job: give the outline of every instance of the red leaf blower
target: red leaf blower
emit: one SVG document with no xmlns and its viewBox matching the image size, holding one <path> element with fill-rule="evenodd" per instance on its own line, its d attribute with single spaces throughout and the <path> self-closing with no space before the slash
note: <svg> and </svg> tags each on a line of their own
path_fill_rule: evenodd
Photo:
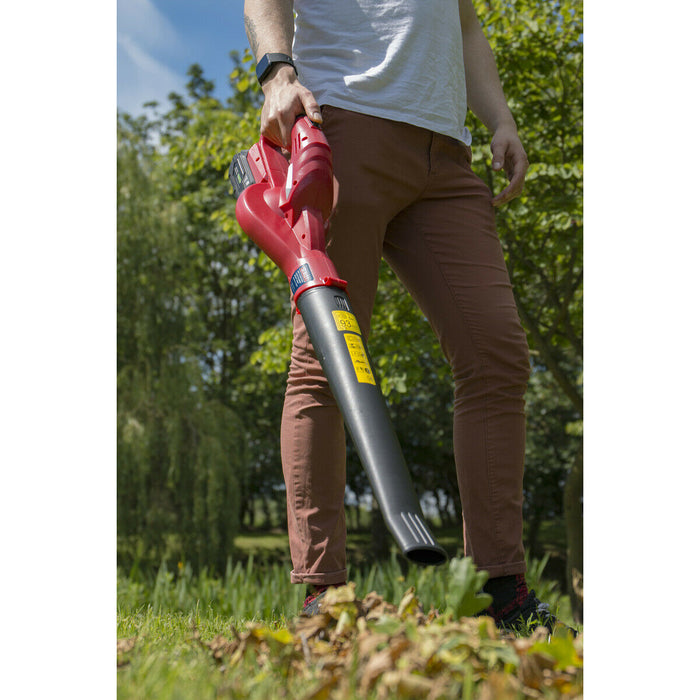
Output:
<svg viewBox="0 0 700 700">
<path fill-rule="evenodd" d="M 404 555 L 410 560 L 423 564 L 443 564 L 447 559 L 446 552 L 438 545 L 425 522 L 362 335 L 345 290 L 346 286 L 325 251 L 325 232 L 333 206 L 333 179 L 331 150 L 320 128 L 304 117 L 297 120 L 292 130 L 291 160 L 287 160 L 279 148 L 264 137 L 248 150 L 236 155 L 229 168 L 229 178 L 237 195 L 236 216 L 242 229 L 286 274 L 297 309 L 301 314 L 312 343 L 357 450 L 386 523 Z"/>
</svg>

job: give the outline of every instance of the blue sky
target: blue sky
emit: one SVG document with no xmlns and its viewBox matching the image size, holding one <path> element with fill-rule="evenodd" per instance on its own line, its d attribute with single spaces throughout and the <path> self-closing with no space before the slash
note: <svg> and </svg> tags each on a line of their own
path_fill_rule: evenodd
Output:
<svg viewBox="0 0 700 700">
<path fill-rule="evenodd" d="M 229 52 L 234 49 L 241 51 L 248 47 L 243 20 L 243 0 L 117 0 L 117 107 L 134 115 L 141 113 L 143 103 L 153 99 L 166 104 L 168 92 L 184 93 L 188 67 L 195 62 L 201 65 L 207 78 L 214 81 L 216 96 L 223 99 L 229 95 L 228 76 L 232 67 Z"/>
</svg>

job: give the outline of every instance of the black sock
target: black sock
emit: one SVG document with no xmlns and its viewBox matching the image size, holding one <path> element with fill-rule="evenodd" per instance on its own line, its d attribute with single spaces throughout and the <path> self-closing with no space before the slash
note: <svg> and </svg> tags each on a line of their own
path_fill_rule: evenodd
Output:
<svg viewBox="0 0 700 700">
<path fill-rule="evenodd" d="M 490 578 L 484 586 L 484 591 L 492 596 L 493 600 L 491 605 L 495 610 L 499 610 L 504 607 L 516 597 L 517 593 L 517 578 L 515 574 L 505 576 Z"/>
<path fill-rule="evenodd" d="M 499 617 L 508 613 L 520 606 L 527 600 L 528 594 L 528 590 L 524 574 L 519 574 L 492 578 L 488 580 L 484 587 L 484 591 L 490 594 L 493 598 L 493 602 L 489 607 L 489 611 Z"/>
</svg>

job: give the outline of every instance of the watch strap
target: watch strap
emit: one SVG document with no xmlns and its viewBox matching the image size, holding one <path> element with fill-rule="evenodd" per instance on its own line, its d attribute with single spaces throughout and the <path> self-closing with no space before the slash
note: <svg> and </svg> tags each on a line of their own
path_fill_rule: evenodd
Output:
<svg viewBox="0 0 700 700">
<path fill-rule="evenodd" d="M 276 63 L 285 63 L 292 66 L 297 74 L 298 74 L 292 57 L 282 53 L 266 53 L 257 64 L 256 69 L 256 73 L 258 81 L 261 85 Z"/>
</svg>

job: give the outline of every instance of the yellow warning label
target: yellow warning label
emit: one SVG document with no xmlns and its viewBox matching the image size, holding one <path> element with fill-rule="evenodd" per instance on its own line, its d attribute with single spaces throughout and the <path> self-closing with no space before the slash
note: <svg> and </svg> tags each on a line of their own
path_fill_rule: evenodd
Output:
<svg viewBox="0 0 700 700">
<path fill-rule="evenodd" d="M 366 354 L 361 336 L 347 333 L 344 336 L 358 381 L 358 382 L 376 385 L 376 382 Z"/>
<path fill-rule="evenodd" d="M 361 335 L 361 332 L 355 316 L 350 312 L 339 310 L 334 310 L 332 312 L 337 330 L 342 332 L 347 331 L 353 332 Z"/>
</svg>

